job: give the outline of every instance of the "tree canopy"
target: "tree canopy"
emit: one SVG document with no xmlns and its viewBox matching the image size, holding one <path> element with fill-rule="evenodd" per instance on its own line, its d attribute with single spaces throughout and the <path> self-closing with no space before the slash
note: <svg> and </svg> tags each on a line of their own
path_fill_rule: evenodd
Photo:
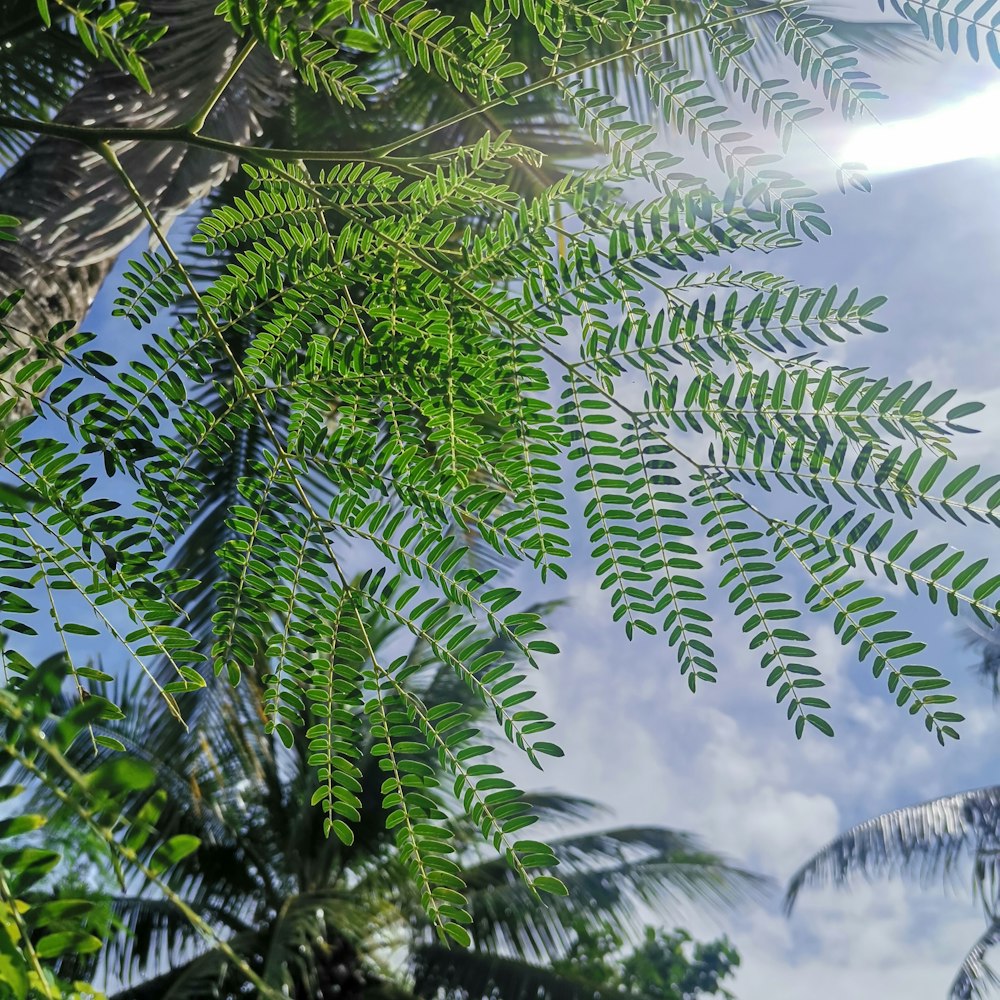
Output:
<svg viewBox="0 0 1000 1000">
<path fill-rule="evenodd" d="M 361 743 L 380 761 L 382 812 L 427 913 L 444 939 L 469 944 L 469 890 L 455 858 L 455 824 L 441 804 L 442 773 L 471 821 L 531 893 L 565 893 L 552 848 L 524 834 L 537 818 L 461 700 L 430 705 L 409 683 L 423 665 L 405 651 L 380 654 L 371 621 L 398 625 L 455 673 L 533 764 L 560 753 L 529 678 L 558 649 L 502 571 L 513 560 L 545 581 L 564 579 L 571 550 L 588 552 L 613 620 L 628 634 L 661 635 L 690 690 L 718 680 L 717 631 L 738 627 L 796 735 L 832 735 L 809 623 L 822 613 L 896 700 L 942 744 L 958 736 L 962 718 L 922 639 L 901 624 L 884 585 L 993 625 L 1000 577 L 985 559 L 920 533 L 933 518 L 959 539 L 969 522 L 996 524 L 1000 474 L 957 462 L 952 443 L 981 405 L 943 389 L 836 364 L 826 350 L 850 337 L 885 331 L 870 291 L 800 284 L 729 260 L 821 238 L 831 230 L 816 192 L 782 169 L 782 153 L 823 111 L 855 119 L 870 114 L 883 92 L 861 65 L 862 54 L 918 41 L 1000 61 L 991 4 L 891 2 L 885 14 L 910 33 L 836 21 L 811 3 L 740 0 L 664 4 L 643 0 L 481 0 L 463 5 L 410 0 L 271 1 L 32 4 L 7 0 L 22 58 L 0 76 L 1 126 L 12 161 L 0 181 L 0 235 L 9 240 L 0 308 L 2 629 L 16 637 L 56 633 L 78 701 L 63 732 L 117 750 L 94 723 L 115 711 L 111 674 L 86 662 L 85 643 L 110 636 L 182 726 L 207 685 L 263 676 L 263 726 L 287 747 L 307 738 L 326 835 L 350 845 L 361 822 Z M 137 330 L 142 358 L 121 361 L 78 323 L 117 252 L 145 227 L 152 243 L 125 271 L 116 312 Z M 30 768 L 49 682 L 16 638 L 3 649 L 10 754 Z M 317 93 L 300 106 L 344 126 L 326 146 L 313 146 L 307 118 L 267 131 L 305 87 Z M 829 163 L 844 192 L 869 188 L 860 165 Z M 385 135 L 386 108 L 421 107 Z M 89 794 L 102 783 L 72 768 L 64 774 Z M 184 840 L 167 851 L 171 864 L 197 845 Z M 198 218 L 168 223 L 193 204 Z"/>
</svg>

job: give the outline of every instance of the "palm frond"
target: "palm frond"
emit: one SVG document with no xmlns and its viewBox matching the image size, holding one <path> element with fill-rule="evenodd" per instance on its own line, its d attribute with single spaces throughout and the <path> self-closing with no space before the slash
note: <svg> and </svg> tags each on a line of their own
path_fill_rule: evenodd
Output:
<svg viewBox="0 0 1000 1000">
<path fill-rule="evenodd" d="M 56 18 L 48 29 L 44 28 L 35 4 L 21 0 L 0 0 L 0 51 L 4 55 L 0 63 L 0 105 L 6 113 L 31 118 L 51 118 L 69 99 L 93 67 L 94 61 L 75 34 L 68 30 L 64 19 Z M 8 166 L 27 150 L 29 142 L 24 134 L 0 127 L 0 169 Z"/>
<path fill-rule="evenodd" d="M 538 962 L 563 952 L 572 940 L 574 925 L 581 920 L 594 928 L 606 923 L 627 938 L 637 934 L 650 907 L 660 914 L 673 913 L 691 904 L 716 909 L 731 906 L 761 893 L 768 881 L 702 848 L 697 839 L 686 833 L 652 827 L 627 827 L 550 840 L 559 862 L 558 873 L 568 890 L 568 896 L 542 903 L 512 876 L 500 858 L 469 867 L 466 873 L 474 937 L 479 948 L 500 953 L 513 953 Z"/>
<path fill-rule="evenodd" d="M 216 951 L 207 951 L 172 968 L 167 972 L 123 989 L 113 995 L 112 1000 L 203 1000 L 207 997 L 219 996 L 217 990 L 226 972 L 226 963 L 223 955 Z"/>
<path fill-rule="evenodd" d="M 1000 976 L 985 960 L 986 952 L 1000 944 L 1000 918 L 994 918 L 966 955 L 958 972 L 950 987 L 950 1000 L 987 1000 L 990 995 L 995 995 L 995 991 L 1000 985 Z"/>
<path fill-rule="evenodd" d="M 526 794 L 525 800 L 530 803 L 533 813 L 538 816 L 540 822 L 558 827 L 568 825 L 589 822 L 601 816 L 610 815 L 610 810 L 601 804 L 586 798 L 561 794 L 553 791 L 540 791 Z"/>
<path fill-rule="evenodd" d="M 988 628 L 980 623 L 969 623 L 966 634 L 967 644 L 979 654 L 979 658 L 973 668 L 977 676 L 992 689 L 994 699 L 1000 699 L 1000 637 L 995 628 Z"/>
<path fill-rule="evenodd" d="M 184 915 L 167 899 L 124 893 L 112 899 L 112 910 L 120 926 L 120 931 L 111 937 L 101 955 L 101 960 L 106 969 L 112 972 L 117 980 L 125 983 L 141 978 L 147 991 L 153 983 L 144 978 L 165 967 L 175 970 L 186 964 L 192 950 L 201 950 L 203 944 Z M 234 911 L 217 909 L 202 912 L 216 925 L 226 927 L 230 933 L 247 929 Z M 151 996 L 160 994 L 144 993 Z"/>
<path fill-rule="evenodd" d="M 990 853 L 995 855 L 1000 845 L 1000 786 L 988 786 L 896 810 L 866 820 L 837 837 L 802 866 L 790 881 L 785 900 L 786 909 L 790 912 L 803 888 L 808 885 L 843 885 L 856 875 L 867 877 L 898 873 L 927 882 L 937 877 L 950 875 L 961 858 L 977 857 L 976 878 L 981 885 L 995 876 L 996 863 L 989 864 Z"/>
</svg>

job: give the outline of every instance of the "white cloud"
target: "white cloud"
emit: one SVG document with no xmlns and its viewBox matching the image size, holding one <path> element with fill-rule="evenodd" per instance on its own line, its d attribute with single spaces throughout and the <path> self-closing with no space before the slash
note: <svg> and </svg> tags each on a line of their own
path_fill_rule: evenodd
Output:
<svg viewBox="0 0 1000 1000">
<path fill-rule="evenodd" d="M 942 1000 L 967 948 L 982 930 L 982 920 L 973 907 L 935 892 L 924 892 L 892 882 L 856 885 L 849 893 L 829 891 L 804 895 L 791 921 L 772 914 L 754 916 L 737 938 L 746 955 L 735 988 L 741 1000 L 841 1000 L 847 996 L 873 1000 Z"/>
<path fill-rule="evenodd" d="M 561 632 L 562 656 L 540 677 L 543 698 L 553 713 L 567 722 L 559 735 L 568 755 L 549 780 L 608 803 L 620 822 L 652 822 L 695 830 L 714 847 L 747 859 L 765 870 L 788 874 L 790 858 L 824 842 L 838 830 L 838 812 L 831 798 L 802 785 L 797 750 L 782 712 L 762 689 L 760 670 L 751 659 L 723 654 L 727 669 L 718 689 L 707 687 L 693 697 L 678 674 L 670 652 L 647 643 L 629 645 L 603 632 L 591 632 L 593 590 L 588 586 L 572 614 L 576 628 Z M 768 716 L 762 725 L 749 726 L 719 705 L 723 703 L 756 704 Z"/>
</svg>

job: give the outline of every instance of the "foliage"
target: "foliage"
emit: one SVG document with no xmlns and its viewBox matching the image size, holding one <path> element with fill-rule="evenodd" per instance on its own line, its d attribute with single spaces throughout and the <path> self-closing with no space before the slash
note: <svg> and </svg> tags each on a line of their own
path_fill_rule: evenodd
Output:
<svg viewBox="0 0 1000 1000">
<path fill-rule="evenodd" d="M 553 963 L 553 968 L 589 982 L 615 995 L 641 997 L 647 1000 L 691 1000 L 714 995 L 731 1000 L 734 995 L 721 984 L 740 964 L 739 954 L 725 938 L 707 942 L 694 942 L 689 932 L 678 929 L 666 931 L 646 926 L 641 943 L 616 957 L 624 943 L 612 927 L 603 927 L 598 933 L 581 924 L 577 931 L 577 939 L 565 958 Z"/>
<path fill-rule="evenodd" d="M 664 636 L 690 689 L 716 681 L 715 621 L 706 601 L 718 588 L 797 735 L 832 732 L 805 611 L 830 616 L 837 634 L 942 745 L 959 734 L 949 686 L 883 592 L 884 579 L 949 610 L 995 620 L 1000 577 L 984 560 L 922 533 L 919 518 L 936 517 L 935 530 L 997 521 L 1000 475 L 956 463 L 950 443 L 981 404 L 827 361 L 824 348 L 885 327 L 876 318 L 882 299 L 835 287 L 802 287 L 768 271 L 740 269 L 722 257 L 792 246 L 830 232 L 815 192 L 780 169 L 780 154 L 757 144 L 744 115 L 789 139 L 821 104 L 847 116 L 867 114 L 880 89 L 858 65 L 858 46 L 835 44 L 834 24 L 809 5 L 737 0 L 675 7 L 643 0 L 487 0 L 449 12 L 421 0 L 333 0 L 317 8 L 227 0 L 218 11 L 243 42 L 228 74 L 186 126 L 141 131 L 150 148 L 176 142 L 241 157 L 247 190 L 204 214 L 183 253 L 172 244 L 118 157 L 123 130 L 0 115 L 5 128 L 78 140 L 99 152 L 147 217 L 157 247 L 128 270 L 117 308 L 143 332 L 141 361 L 120 362 L 90 334 L 62 324 L 25 346 L 11 323 L 17 291 L 0 302 L 4 490 L 0 518 L 4 630 L 32 636 L 46 615 L 64 642 L 81 695 L 110 677 L 80 663 L 79 638 L 113 635 L 172 712 L 215 675 L 236 684 L 264 657 L 263 723 L 288 748 L 307 738 L 326 832 L 348 847 L 365 819 L 356 796 L 362 741 L 380 761 L 380 810 L 441 938 L 469 942 L 470 891 L 454 861 L 456 826 L 435 800 L 445 773 L 471 822 L 532 893 L 564 893 L 552 849 L 524 834 L 537 818 L 460 702 L 429 705 L 409 684 L 419 666 L 403 655 L 377 655 L 371 621 L 400 625 L 449 666 L 533 764 L 560 753 L 528 678 L 555 649 L 540 619 L 477 550 L 519 560 L 545 580 L 564 577 L 572 539 L 582 530 L 613 619 L 627 632 Z M 254 47 L 266 48 L 327 100 L 363 115 L 411 64 L 444 85 L 461 108 L 384 143 L 359 129 L 358 149 L 282 149 L 231 143 L 202 131 L 209 113 Z M 493 122 L 543 90 L 604 154 L 601 162 L 561 163 L 554 178 L 529 137 Z M 203 526 L 203 499 L 251 434 L 256 443 L 237 472 L 211 579 L 174 557 Z M 141 64 L 114 46 L 158 44 L 139 7 L 113 3 L 98 19 L 92 50 L 142 79 Z M 793 98 L 755 64 L 754 47 L 779 53 L 811 97 Z M 956 5 L 952 16 L 992 44 L 988 11 Z M 690 59 L 694 43 L 710 56 L 718 80 L 704 82 Z M 198 254 L 228 256 L 215 273 L 191 265 Z M 369 569 L 357 580 L 347 571 L 347 543 Z M 841 186 L 866 187 L 854 165 L 841 166 Z M 517 55 L 527 35 L 536 55 L 533 66 Z M 94 614 L 80 621 L 66 591 Z"/>
<path fill-rule="evenodd" d="M 693 1000 L 706 995 L 716 995 L 731 1000 L 734 995 L 720 984 L 730 976 L 739 963 L 739 954 L 725 938 L 706 943 L 696 943 L 689 958 L 684 947 L 693 943 L 689 933 L 679 930 L 669 933 L 656 933 L 654 929 L 647 928 L 645 942 L 624 960 L 623 980 L 626 990 L 634 995 L 667 1000 Z"/>
<path fill-rule="evenodd" d="M 761 881 L 705 851 L 685 834 L 648 827 L 562 833 L 551 842 L 572 896 L 543 907 L 498 857 L 482 854 L 476 828 L 462 818 L 459 802 L 443 788 L 433 800 L 457 831 L 453 843 L 467 885 L 476 949 L 457 956 L 441 949 L 379 806 L 382 775 L 372 740 L 362 741 L 354 803 L 366 807 L 349 844 L 323 836 L 323 815 L 309 804 L 315 784 L 309 739 L 300 732 L 289 749 L 275 736 L 263 740 L 251 722 L 263 710 L 266 694 L 256 675 L 246 675 L 235 700 L 204 703 L 190 731 L 180 736 L 168 715 L 155 720 L 157 694 L 140 686 L 123 694 L 124 717 L 100 720 L 94 730 L 102 741 L 98 768 L 127 760 L 151 774 L 156 792 L 134 801 L 126 813 L 147 818 L 159 843 L 201 846 L 182 854 L 154 882 L 138 873 L 119 886 L 104 861 L 92 870 L 105 872 L 102 887 L 118 925 L 95 960 L 127 987 L 114 995 L 121 1000 L 244 995 L 245 975 L 234 953 L 276 993 L 295 997 L 408 995 L 413 974 L 418 975 L 420 996 L 469 985 L 490 972 L 491 962 L 503 956 L 521 989 L 531 994 L 540 980 L 559 982 L 546 959 L 562 955 L 574 937 L 600 921 L 620 936 L 628 934 L 641 909 L 651 905 L 666 915 L 682 900 L 715 904 L 744 899 Z M 421 665 L 409 688 L 431 708 L 457 699 L 477 724 L 490 725 L 483 709 L 447 666 L 419 645 L 410 651 L 410 660 Z M 554 831 L 594 819 L 597 811 L 591 802 L 548 793 L 531 795 L 532 807 Z M 178 901 L 228 944 L 229 954 L 204 945 Z M 64 820 L 50 784 L 36 793 L 34 807 Z M 400 640 L 399 630 L 369 623 L 381 649 Z M 93 748 L 82 738 L 67 750 L 71 761 L 93 762 Z M 441 771 L 440 761 L 431 754 L 418 760 L 425 773 Z M 590 917 L 582 923 L 577 907 L 587 903 Z M 110 745 L 124 745 L 127 757 Z"/>
<path fill-rule="evenodd" d="M 141 760 L 112 751 L 82 771 L 70 760 L 88 740 L 88 729 L 121 717 L 119 708 L 97 695 L 56 712 L 68 666 L 64 657 L 53 657 L 35 666 L 10 653 L 11 685 L 0 693 L 3 733 L 2 752 L 6 773 L 24 782 L 2 785 L 3 803 L 17 801 L 29 781 L 35 789 L 35 804 L 44 797 L 46 809 L 24 813 L 8 806 L 0 823 L 0 837 L 10 844 L 0 857 L 0 966 L 5 995 L 18 1000 L 40 997 L 50 1000 L 98 1000 L 103 994 L 76 974 L 90 964 L 117 926 L 106 900 L 81 880 L 80 869 L 71 867 L 67 878 L 63 858 L 45 829 L 54 815 L 71 822 L 77 865 L 85 855 L 84 844 L 100 851 L 123 888 L 127 877 L 138 875 L 184 911 L 185 907 L 163 879 L 167 871 L 197 849 L 199 840 L 191 836 L 160 836 L 157 827 L 163 804 L 163 795 L 149 793 L 155 770 Z M 264 985 L 196 913 L 186 912 L 192 931 L 218 946 L 255 985 Z M 277 996 L 265 988 L 261 996 Z M 134 809 L 137 798 L 145 803 Z"/>
</svg>

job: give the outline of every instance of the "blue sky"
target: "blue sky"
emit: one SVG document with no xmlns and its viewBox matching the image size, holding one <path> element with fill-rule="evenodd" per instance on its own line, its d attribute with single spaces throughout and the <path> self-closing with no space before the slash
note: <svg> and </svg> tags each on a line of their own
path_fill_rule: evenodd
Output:
<svg viewBox="0 0 1000 1000">
<path fill-rule="evenodd" d="M 950 792 L 1000 781 L 999 714 L 967 669 L 974 656 L 962 646 L 947 616 L 912 601 L 907 613 L 955 683 L 967 719 L 961 742 L 941 749 L 916 721 L 895 707 L 883 686 L 839 643 L 827 622 L 813 627 L 817 652 L 829 686 L 838 736 L 831 742 L 816 734 L 799 743 L 763 683 L 760 668 L 736 627 L 717 633 L 720 684 L 691 696 L 663 639 L 628 643 L 613 624 L 586 558 L 575 559 L 568 583 L 544 591 L 544 596 L 570 599 L 553 621 L 562 653 L 537 677 L 541 700 L 559 724 L 558 738 L 567 756 L 550 764 L 544 776 L 524 771 L 524 780 L 597 799 L 612 809 L 614 823 L 662 824 L 699 833 L 709 845 L 780 881 L 838 831 L 870 814 Z M 873 194 L 843 197 L 832 189 L 823 196 L 835 234 L 818 245 L 732 263 L 780 272 L 809 285 L 860 286 L 865 295 L 887 294 L 890 332 L 850 344 L 838 353 L 844 363 L 868 364 L 894 381 L 928 378 L 992 405 L 976 418 L 985 433 L 960 440 L 967 459 L 1000 470 L 1000 354 L 997 350 L 997 289 L 1000 276 L 1000 160 L 969 160 L 878 178 Z M 780 914 L 776 899 L 718 920 L 687 913 L 678 918 L 703 935 L 727 931 L 744 956 L 735 991 L 741 1000 L 839 1000 L 845 996 L 886 1000 L 941 1000 L 966 948 L 981 930 L 981 919 L 961 880 L 952 894 L 887 882 L 843 892 L 808 892 L 791 922 Z M 894 99 L 883 106 L 885 119 L 919 114 L 981 89 L 1000 75 L 952 58 L 883 68 L 878 75 Z M 139 335 L 109 317 L 113 292 L 107 285 L 87 322 L 119 356 L 138 356 Z M 961 534 L 963 547 L 1000 556 L 1000 532 L 976 526 Z M 847 136 L 842 126 L 821 126 L 822 140 L 835 149 Z M 828 180 L 804 154 L 796 163 L 812 181 Z M 543 595 L 526 575 L 519 576 L 531 598 Z"/>
</svg>

